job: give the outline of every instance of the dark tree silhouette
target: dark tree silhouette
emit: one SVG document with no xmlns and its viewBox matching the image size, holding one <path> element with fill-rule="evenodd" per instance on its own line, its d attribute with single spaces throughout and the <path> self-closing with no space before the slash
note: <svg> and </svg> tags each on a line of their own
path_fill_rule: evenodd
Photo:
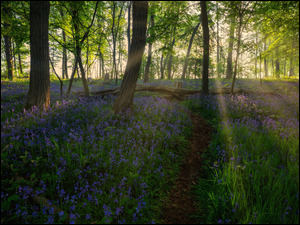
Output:
<svg viewBox="0 0 300 225">
<path fill-rule="evenodd" d="M 31 1 L 30 4 L 30 53 L 31 57 L 30 70 L 30 83 L 26 101 L 25 104 L 25 110 L 31 109 L 33 106 L 37 106 L 39 108 L 47 108 L 50 104 L 50 83 L 49 60 L 49 48 L 48 33 L 49 15 L 50 5 L 49 1 Z"/>
<path fill-rule="evenodd" d="M 113 106 L 114 113 L 118 113 L 132 108 L 134 93 L 140 69 L 142 57 L 145 49 L 146 39 L 147 18 L 148 10 L 148 1 L 133 1 L 133 29 L 131 45 L 129 51 L 129 55 L 125 71 L 124 78 L 123 78 L 119 94 Z"/>
<path fill-rule="evenodd" d="M 203 61 L 202 80 L 202 89 L 203 93 L 207 94 L 209 93 L 208 86 L 208 78 L 209 60 L 209 33 L 208 20 L 206 6 L 206 1 L 200 1 L 201 9 L 202 26 L 203 30 L 203 38 L 204 36 L 203 45 Z"/>
</svg>

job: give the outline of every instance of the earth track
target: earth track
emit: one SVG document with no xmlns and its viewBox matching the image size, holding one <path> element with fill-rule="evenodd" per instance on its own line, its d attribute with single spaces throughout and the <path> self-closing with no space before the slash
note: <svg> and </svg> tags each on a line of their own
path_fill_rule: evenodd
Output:
<svg viewBox="0 0 300 225">
<path fill-rule="evenodd" d="M 212 131 L 211 127 L 202 117 L 195 113 L 191 112 L 189 114 L 193 122 L 192 136 L 190 140 L 189 151 L 180 168 L 179 176 L 176 180 L 173 187 L 171 189 L 169 195 L 163 203 L 162 210 L 162 216 L 161 221 L 165 224 L 195 224 L 198 222 L 194 219 L 190 217 L 197 213 L 197 205 L 192 194 L 192 187 L 196 184 L 198 179 L 201 175 L 202 153 L 208 148 L 210 141 L 210 135 Z"/>
</svg>

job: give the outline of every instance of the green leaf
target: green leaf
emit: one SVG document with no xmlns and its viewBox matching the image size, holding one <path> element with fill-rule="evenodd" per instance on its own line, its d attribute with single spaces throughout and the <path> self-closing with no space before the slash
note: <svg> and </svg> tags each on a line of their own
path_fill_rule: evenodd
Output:
<svg viewBox="0 0 300 225">
<path fill-rule="evenodd" d="M 7 201 L 9 202 L 14 201 L 18 201 L 19 200 L 19 196 L 16 194 L 13 195 L 9 197 L 8 197 Z"/>
</svg>

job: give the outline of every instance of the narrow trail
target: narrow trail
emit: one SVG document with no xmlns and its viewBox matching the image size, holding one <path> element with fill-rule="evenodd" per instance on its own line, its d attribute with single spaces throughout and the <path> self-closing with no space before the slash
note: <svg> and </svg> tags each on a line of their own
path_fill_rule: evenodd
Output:
<svg viewBox="0 0 300 225">
<path fill-rule="evenodd" d="M 193 122 L 192 135 L 190 142 L 189 151 L 183 163 L 180 167 L 179 177 L 178 177 L 170 191 L 169 195 L 163 204 L 162 211 L 162 216 L 161 221 L 165 224 L 194 224 L 198 222 L 191 218 L 189 217 L 197 212 L 197 206 L 193 196 L 191 192 L 192 186 L 196 184 L 197 180 L 201 174 L 201 168 L 202 160 L 201 156 L 204 150 L 208 148 L 210 140 L 210 135 L 212 131 L 211 127 L 202 117 L 195 113 L 190 112 L 190 116 Z"/>
</svg>

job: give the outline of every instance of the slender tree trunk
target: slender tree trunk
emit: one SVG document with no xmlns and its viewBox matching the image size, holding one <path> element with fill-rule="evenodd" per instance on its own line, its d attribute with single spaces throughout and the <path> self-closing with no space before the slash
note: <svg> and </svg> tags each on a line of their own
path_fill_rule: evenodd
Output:
<svg viewBox="0 0 300 225">
<path fill-rule="evenodd" d="M 289 77 L 295 76 L 294 75 L 294 70 L 293 61 L 293 57 L 290 57 L 290 64 Z"/>
<path fill-rule="evenodd" d="M 163 58 L 164 60 L 163 52 L 162 54 L 160 63 L 161 67 L 160 65 L 161 71 L 161 75 L 160 79 L 163 79 L 164 77 L 164 72 L 165 64 Z"/>
<path fill-rule="evenodd" d="M 277 78 L 281 77 L 280 76 L 280 65 L 278 55 L 278 49 L 276 52 L 276 59 L 275 63 L 276 71 L 275 73 Z"/>
<path fill-rule="evenodd" d="M 200 24 L 200 22 L 199 22 L 194 29 L 192 35 L 190 39 L 188 48 L 187 53 L 185 60 L 185 61 L 182 74 L 181 79 L 183 80 L 185 79 L 185 75 L 187 67 L 189 55 L 191 50 L 193 40 L 196 33 Z M 205 4 L 205 10 L 206 8 L 206 2 Z M 201 6 L 202 8 L 202 3 Z"/>
<path fill-rule="evenodd" d="M 208 94 L 209 92 L 208 86 L 209 82 L 208 78 L 209 74 L 209 33 L 208 20 L 206 6 L 206 1 L 200 1 L 201 9 L 202 26 L 203 32 L 203 60 L 202 79 L 202 90 L 204 94 Z"/>
<path fill-rule="evenodd" d="M 79 64 L 81 75 L 82 80 L 85 93 L 85 96 L 89 96 L 89 92 L 88 85 L 86 80 L 84 68 L 82 62 L 81 54 L 81 50 L 79 38 L 78 22 L 76 18 L 78 18 L 78 11 L 76 8 L 72 10 L 72 19 L 74 27 L 75 39 L 76 56 L 78 64 Z M 84 38 L 83 39 L 84 41 Z"/>
<path fill-rule="evenodd" d="M 87 49 L 86 64 L 86 76 L 88 79 L 89 75 L 89 42 L 87 37 Z"/>
<path fill-rule="evenodd" d="M 116 43 L 115 30 L 114 32 L 115 26 L 115 15 L 116 5 L 115 1 L 113 1 L 112 18 L 112 26 L 111 30 L 112 34 L 113 48 L 113 61 L 112 74 L 113 78 L 115 75 L 116 81 L 117 84 L 116 68 Z"/>
<path fill-rule="evenodd" d="M 62 68 L 62 75 L 63 79 L 68 79 L 68 75 L 67 60 L 67 49 L 64 47 L 63 46 L 63 51 Z M 62 34 L 64 46 L 66 44 L 66 37 L 64 29 L 62 29 Z M 63 10 L 60 10 L 60 14 L 62 18 L 64 17 L 64 13 Z"/>
<path fill-rule="evenodd" d="M 131 13 L 132 1 L 129 1 L 128 10 L 128 23 L 127 32 L 128 48 L 128 58 L 129 56 L 129 52 L 131 43 L 130 39 L 131 41 L 130 36 L 130 32 L 131 28 L 130 30 L 131 22 Z"/>
<path fill-rule="evenodd" d="M 266 57 L 264 60 L 265 77 L 268 77 L 268 63 Z M 264 46 L 264 51 L 266 51 L 266 41 L 265 39 Z"/>
<path fill-rule="evenodd" d="M 30 80 L 29 89 L 24 107 L 27 110 L 34 106 L 46 109 L 50 104 L 50 83 L 49 60 L 49 48 L 48 31 L 49 17 L 50 5 L 49 1 L 31 1 L 30 4 L 30 53 L 31 57 L 30 70 Z"/>
<path fill-rule="evenodd" d="M 219 43 L 219 27 L 218 18 L 217 21 L 217 77 L 220 78 L 220 56 L 219 51 L 220 53 L 219 48 L 220 48 Z M 216 8 L 217 6 L 217 12 L 218 10 L 218 3 L 217 1 Z"/>
<path fill-rule="evenodd" d="M 231 79 L 232 77 L 233 68 L 232 65 L 232 56 L 233 46 L 234 38 L 235 22 L 235 17 L 231 18 L 230 31 L 229 45 L 228 52 L 227 62 L 226 75 L 226 79 Z"/>
<path fill-rule="evenodd" d="M 11 37 L 7 35 L 4 35 L 5 45 L 5 51 L 7 67 L 8 75 L 8 79 L 13 80 L 14 73 L 13 68 L 13 61 L 11 45 Z"/>
<path fill-rule="evenodd" d="M 234 90 L 235 78 L 236 80 L 237 70 L 238 60 L 240 52 L 239 52 L 241 40 L 241 35 L 242 19 L 242 15 L 240 12 L 239 19 L 238 35 L 237 51 L 237 53 L 235 63 L 235 68 L 233 76 L 232 84 L 231 88 L 231 92 L 232 94 Z"/>
<path fill-rule="evenodd" d="M 11 45 L 11 38 L 10 34 L 11 24 L 10 24 L 12 16 L 11 14 L 11 10 L 8 9 L 10 3 L 9 2 L 1 2 L 1 8 L 3 8 L 4 15 L 3 15 L 5 19 L 3 24 L 4 30 L 5 28 L 6 34 L 2 36 L 4 36 L 5 48 L 6 61 L 7 67 L 8 79 L 13 80 L 14 74 L 13 61 L 13 57 Z M 1 17 L 2 19 L 2 14 Z"/>
<path fill-rule="evenodd" d="M 260 79 L 260 86 L 262 86 L 262 82 L 261 73 L 261 66 L 262 62 L 261 57 L 261 51 L 260 53 L 260 73 L 259 71 Z"/>
<path fill-rule="evenodd" d="M 257 47 L 258 39 L 258 31 L 256 31 L 255 40 L 255 47 L 256 45 L 255 50 L 255 77 L 257 80 L 257 53 L 258 45 Z"/>
<path fill-rule="evenodd" d="M 169 52 L 168 63 L 167 67 L 168 73 L 168 79 L 171 79 L 171 71 L 173 56 L 173 52 L 172 54 L 173 47 L 175 43 L 175 35 L 176 27 L 174 27 L 173 35 L 173 39 L 171 44 L 172 48 L 171 46 L 171 51 Z"/>
<path fill-rule="evenodd" d="M 113 106 L 114 113 L 120 113 L 132 108 L 134 93 L 140 69 L 142 58 L 144 52 L 146 41 L 147 16 L 148 12 L 148 1 L 133 1 L 133 28 L 132 43 L 130 48 L 128 61 L 126 67 L 119 94 Z"/>
<path fill-rule="evenodd" d="M 152 54 L 152 43 L 151 41 L 148 45 L 148 57 L 146 66 L 145 70 L 144 83 L 148 82 L 149 78 L 149 74 L 151 62 Z M 155 14 L 151 13 L 150 20 L 150 27 L 152 28 L 154 25 L 154 15 Z M 151 36 L 151 32 L 149 32 L 150 37 Z"/>
<path fill-rule="evenodd" d="M 16 62 L 15 51 L 15 47 L 14 42 L 12 42 L 13 50 L 12 52 L 13 56 L 13 61 L 14 65 L 13 63 L 14 67 L 14 68 L 16 72 L 16 76 L 17 74 L 17 69 Z"/>
<path fill-rule="evenodd" d="M 24 74 L 23 73 L 22 68 L 22 64 L 21 57 L 20 50 L 18 50 L 18 54 L 19 64 L 20 75 Z"/>
<path fill-rule="evenodd" d="M 74 77 L 76 73 L 76 69 L 78 74 L 78 70 L 77 67 L 78 61 L 76 55 L 77 54 L 74 54 L 75 62 L 72 74 L 71 75 L 71 76 L 67 92 L 66 93 L 68 96 L 70 93 Z"/>
<path fill-rule="evenodd" d="M 284 78 L 286 75 L 286 59 L 285 57 L 284 64 Z"/>
</svg>

